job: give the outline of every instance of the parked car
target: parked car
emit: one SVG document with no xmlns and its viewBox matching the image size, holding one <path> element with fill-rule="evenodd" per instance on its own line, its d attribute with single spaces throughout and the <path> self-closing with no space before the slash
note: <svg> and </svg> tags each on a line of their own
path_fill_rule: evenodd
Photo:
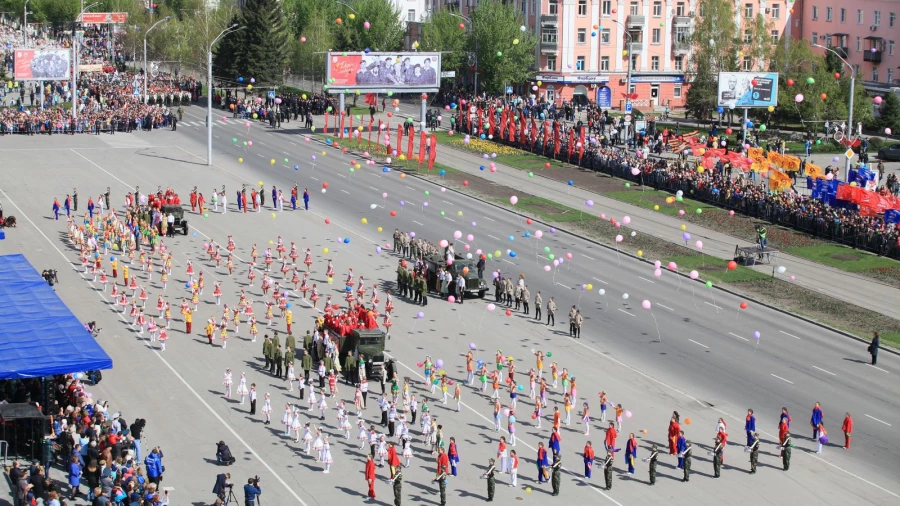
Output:
<svg viewBox="0 0 900 506">
<path fill-rule="evenodd" d="M 878 158 L 883 160 L 896 161 L 900 161 L 900 143 L 896 143 L 882 148 L 878 151 Z"/>
</svg>

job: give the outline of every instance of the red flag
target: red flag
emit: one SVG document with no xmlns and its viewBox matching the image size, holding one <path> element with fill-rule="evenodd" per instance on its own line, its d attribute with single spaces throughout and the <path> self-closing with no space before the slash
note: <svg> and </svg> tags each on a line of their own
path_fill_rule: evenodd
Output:
<svg viewBox="0 0 900 506">
<path fill-rule="evenodd" d="M 511 143 L 515 142 L 516 130 L 516 120 L 515 116 L 510 118 L 509 133 L 509 140 Z"/>
<path fill-rule="evenodd" d="M 344 133 L 344 129 L 345 119 L 346 115 L 344 111 L 341 112 L 340 124 L 339 139 L 343 139 Z"/>
<path fill-rule="evenodd" d="M 423 130 L 420 132 L 420 136 L 418 158 L 418 164 L 420 165 L 424 163 L 426 147 L 428 140 L 427 133 Z"/>
<path fill-rule="evenodd" d="M 574 129 L 570 129 L 570 131 L 568 137 L 568 159 L 571 160 L 571 157 L 573 153 L 574 147 L 574 138 L 575 136 Z"/>
<path fill-rule="evenodd" d="M 525 144 L 526 137 L 525 133 L 527 129 L 527 125 L 526 120 L 523 113 L 519 118 L 520 123 L 519 132 L 520 132 L 519 141 L 520 146 Z"/>
<path fill-rule="evenodd" d="M 403 152 L 402 151 L 403 127 L 403 124 L 402 122 L 399 126 L 398 124 L 397 140 L 398 154 Z M 391 153 L 393 152 L 392 150 Z"/>
<path fill-rule="evenodd" d="M 414 135 L 414 128 L 412 128 L 408 136 L 408 140 L 407 157 L 408 161 L 413 159 Z"/>
<path fill-rule="evenodd" d="M 582 125 L 580 138 L 579 157 L 579 165 L 583 155 L 585 147 L 585 130 L 586 130 Z"/>
<path fill-rule="evenodd" d="M 554 138 L 553 143 L 554 141 L 554 155 L 559 155 L 561 147 L 560 130 L 560 126 L 558 121 L 555 120 L 553 130 L 554 128 L 554 135 L 553 133 Z"/>
<path fill-rule="evenodd" d="M 436 156 L 436 152 L 437 140 L 436 135 L 432 134 L 430 140 L 430 153 L 429 160 L 428 169 L 433 169 Z"/>
<path fill-rule="evenodd" d="M 531 121 L 531 147 L 533 150 L 537 135 L 537 129 L 535 117 L 532 114 Z"/>
<path fill-rule="evenodd" d="M 328 125 L 329 117 L 329 113 L 326 109 L 325 116 L 325 123 L 324 132 L 327 136 L 328 132 Z"/>
<path fill-rule="evenodd" d="M 496 118 L 493 110 L 490 111 L 489 120 L 489 137 L 493 137 L 494 134 Z"/>
<path fill-rule="evenodd" d="M 372 93 L 367 93 L 365 96 L 365 103 L 371 106 L 375 106 L 377 103 L 377 98 L 376 94 Z"/>
<path fill-rule="evenodd" d="M 548 141 L 550 137 L 549 126 L 549 121 L 545 121 L 543 125 L 543 127 L 544 133 L 542 142 L 543 144 L 543 151 L 546 151 L 546 146 Z"/>
<path fill-rule="evenodd" d="M 370 118 L 370 121 L 368 127 L 368 136 L 367 151 L 371 146 L 372 127 L 374 122 L 374 118 Z M 381 123 L 381 120 L 379 120 L 379 127 Z"/>
<path fill-rule="evenodd" d="M 503 137 L 508 128 L 508 112 L 505 108 L 501 114 L 499 129 L 499 133 L 501 138 Z"/>
<path fill-rule="evenodd" d="M 479 106 L 477 111 L 478 121 L 478 132 L 479 134 L 483 133 L 483 112 L 480 106 Z"/>
</svg>

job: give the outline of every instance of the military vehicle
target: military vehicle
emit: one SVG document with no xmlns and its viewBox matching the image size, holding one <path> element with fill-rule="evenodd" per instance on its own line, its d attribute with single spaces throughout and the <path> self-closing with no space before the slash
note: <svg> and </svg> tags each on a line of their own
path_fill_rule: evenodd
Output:
<svg viewBox="0 0 900 506">
<path fill-rule="evenodd" d="M 174 226 L 176 229 L 180 228 L 184 236 L 188 235 L 188 222 L 184 218 L 184 209 L 179 205 L 173 205 L 169 204 L 161 206 L 161 212 L 168 216 L 169 214 L 173 214 L 175 219 L 174 222 Z"/>
<path fill-rule="evenodd" d="M 441 267 L 449 270 L 453 277 L 453 281 L 449 284 L 449 294 L 456 294 L 456 280 L 458 273 L 462 273 L 463 277 L 466 281 L 465 295 L 469 297 L 474 297 L 483 298 L 489 288 L 485 281 L 478 276 L 477 269 L 477 260 L 473 259 L 469 259 L 457 254 L 452 265 L 447 266 L 445 258 L 441 255 L 431 255 L 425 258 L 428 270 L 427 287 L 430 292 L 441 292 L 437 278 L 437 273 Z"/>
<path fill-rule="evenodd" d="M 380 381 L 380 367 L 385 361 L 384 354 L 386 335 L 381 329 L 354 329 L 346 335 L 342 336 L 332 328 L 325 326 L 330 338 L 337 340 L 339 344 L 339 360 L 342 367 L 345 363 L 348 355 L 352 355 L 357 362 L 361 354 L 365 356 L 366 370 L 366 378 Z M 342 373 L 345 378 L 355 383 L 356 371 L 349 371 L 343 368 Z"/>
</svg>

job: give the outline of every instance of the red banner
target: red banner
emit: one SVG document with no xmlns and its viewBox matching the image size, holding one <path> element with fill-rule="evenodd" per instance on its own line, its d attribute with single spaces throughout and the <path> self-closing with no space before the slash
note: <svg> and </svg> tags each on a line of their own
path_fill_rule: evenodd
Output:
<svg viewBox="0 0 900 506">
<path fill-rule="evenodd" d="M 578 149 L 579 165 L 584 154 L 586 139 L 586 129 L 582 126 L 580 130 L 580 145 Z"/>
<path fill-rule="evenodd" d="M 543 136 L 542 143 L 543 147 L 542 151 L 546 152 L 546 149 L 547 143 L 550 138 L 549 123 L 549 121 L 545 121 L 543 125 Z"/>
<path fill-rule="evenodd" d="M 489 137 L 493 137 L 495 129 L 495 126 L 496 118 L 493 110 L 491 110 L 489 117 Z"/>
<path fill-rule="evenodd" d="M 108 12 L 106 13 L 83 13 L 81 16 L 81 23 L 86 24 L 115 24 L 126 23 L 128 18 L 128 12 Z"/>
<path fill-rule="evenodd" d="M 561 149 L 560 126 L 557 120 L 554 124 L 554 132 L 553 136 L 554 148 L 554 155 L 558 155 Z"/>
<path fill-rule="evenodd" d="M 478 133 L 481 134 L 483 133 L 483 112 L 480 106 L 477 111 L 478 119 Z"/>
<path fill-rule="evenodd" d="M 15 49 L 14 54 L 14 75 L 16 80 L 66 80 L 71 79 L 72 72 L 71 61 L 71 49 L 45 49 L 41 50 L 25 49 Z"/>
<path fill-rule="evenodd" d="M 425 156 L 426 146 L 428 139 L 426 132 L 424 130 L 420 132 L 420 136 L 418 158 L 418 164 L 421 165 L 424 163 Z"/>
<path fill-rule="evenodd" d="M 510 118 L 509 135 L 508 139 L 510 143 L 511 143 L 515 142 L 516 130 L 516 119 L 517 118 L 514 117 Z"/>
<path fill-rule="evenodd" d="M 339 139 L 343 139 L 344 135 L 344 130 L 346 114 L 345 111 L 341 111 L 340 116 L 340 125 L 339 136 L 338 134 Z"/>
<path fill-rule="evenodd" d="M 407 159 L 412 161 L 413 157 L 414 137 L 414 128 L 411 128 L 408 137 Z"/>
<path fill-rule="evenodd" d="M 365 94 L 365 103 L 371 106 L 376 106 L 377 104 L 377 95 L 374 93 L 369 93 Z"/>
<path fill-rule="evenodd" d="M 367 151 L 371 146 L 372 127 L 375 119 L 371 118 L 370 117 L 370 121 L 368 127 L 368 134 Z M 379 128 L 381 124 L 381 120 L 379 120 Z"/>
<path fill-rule="evenodd" d="M 433 169 L 436 156 L 436 152 L 437 140 L 436 135 L 431 134 L 430 143 L 430 151 L 428 169 Z"/>
</svg>

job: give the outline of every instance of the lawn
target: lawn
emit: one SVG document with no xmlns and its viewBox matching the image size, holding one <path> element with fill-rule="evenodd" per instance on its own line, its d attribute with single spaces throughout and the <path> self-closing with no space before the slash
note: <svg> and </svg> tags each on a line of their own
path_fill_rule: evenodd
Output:
<svg viewBox="0 0 900 506">
<path fill-rule="evenodd" d="M 673 216 L 678 215 L 679 210 L 684 210 L 685 214 L 689 213 L 700 214 L 696 212 L 699 208 L 704 213 L 728 213 L 721 208 L 687 198 L 683 198 L 682 202 L 675 202 L 671 204 L 666 203 L 666 199 L 671 197 L 674 198 L 670 193 L 650 189 L 645 191 L 637 190 L 628 190 L 609 192 L 604 193 L 605 196 L 627 203 L 647 209 L 652 209 L 662 214 Z"/>
<path fill-rule="evenodd" d="M 900 287 L 900 263 L 894 260 L 881 257 L 866 252 L 835 244 L 825 244 L 817 246 L 796 247 L 784 249 L 786 253 L 849 272 L 860 273 L 880 280 L 892 286 Z"/>
<path fill-rule="evenodd" d="M 671 262 L 676 262 L 679 272 L 688 273 L 692 270 L 697 270 L 703 279 L 717 283 L 736 283 L 773 280 L 771 276 L 756 271 L 739 265 L 736 269 L 729 271 L 724 260 L 702 254 L 700 255 L 678 255 L 665 258 L 663 262 L 664 266 Z"/>
</svg>

